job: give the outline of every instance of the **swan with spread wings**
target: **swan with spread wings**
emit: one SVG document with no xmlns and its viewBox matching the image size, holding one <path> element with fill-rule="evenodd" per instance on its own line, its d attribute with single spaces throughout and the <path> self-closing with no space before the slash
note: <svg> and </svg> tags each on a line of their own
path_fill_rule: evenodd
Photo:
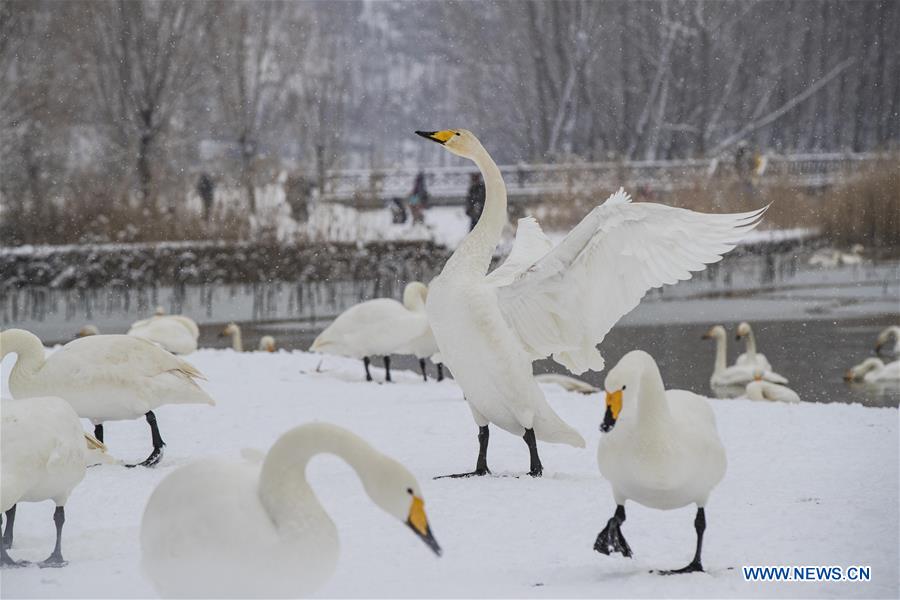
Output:
<svg viewBox="0 0 900 600">
<path fill-rule="evenodd" d="M 507 193 L 500 170 L 476 137 L 465 129 L 415 133 L 440 144 L 451 153 L 475 161 L 485 181 L 486 195 L 483 213 L 474 229 L 464 239 L 430 286 L 425 309 L 441 354 L 463 391 L 478 427 L 479 453 L 475 471 L 451 475 L 455 477 L 489 474 L 486 458 L 490 423 L 524 439 L 530 451 L 530 476 L 542 475 L 536 440 L 585 447 L 584 438 L 553 411 L 533 377 L 532 362 L 550 356 L 575 374 L 603 368 L 604 362 L 597 346 L 616 322 L 634 308 L 649 289 L 691 278 L 691 273 L 717 261 L 757 224 L 766 208 L 738 214 L 707 214 L 651 203 L 636 203 L 621 189 L 591 211 L 555 248 L 533 219 L 520 220 L 513 250 L 505 263 L 487 275 L 491 259 L 507 219 Z"/>
</svg>

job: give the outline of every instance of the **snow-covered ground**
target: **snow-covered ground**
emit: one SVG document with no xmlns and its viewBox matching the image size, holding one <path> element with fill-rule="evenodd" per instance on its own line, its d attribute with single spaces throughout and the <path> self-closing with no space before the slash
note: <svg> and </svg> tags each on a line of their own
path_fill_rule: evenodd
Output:
<svg viewBox="0 0 900 600">
<path fill-rule="evenodd" d="M 326 597 L 727 597 L 898 597 L 898 411 L 842 404 L 783 405 L 734 400 L 712 400 L 729 458 L 728 473 L 708 504 L 704 559 L 708 573 L 663 577 L 647 571 L 686 565 L 694 551 L 693 507 L 665 513 L 629 504 L 624 532 L 636 556 L 632 559 L 599 555 L 591 549 L 595 538 L 615 509 L 608 485 L 598 473 L 595 460 L 602 399 L 573 394 L 551 385 L 544 389 L 554 408 L 588 440 L 588 449 L 539 444 L 545 468 L 543 479 L 504 477 L 432 480 L 434 475 L 471 469 L 477 452 L 476 427 L 454 381 L 423 383 L 416 373 L 396 371 L 394 385 L 365 384 L 359 362 L 328 357 L 318 373 L 319 357 L 301 352 L 268 354 L 203 349 L 188 358 L 210 378 L 206 386 L 218 406 L 165 406 L 157 412 L 167 454 L 157 469 L 128 469 L 115 465 L 93 467 L 69 500 L 62 548 L 70 564 L 62 569 L 5 569 L 0 574 L 3 597 L 149 597 L 154 591 L 140 574 L 138 534 L 142 510 L 152 489 L 167 473 L 197 457 L 212 455 L 238 456 L 243 447 L 267 448 L 283 430 L 308 421 L 327 421 L 349 428 L 407 465 L 422 483 L 432 528 L 445 553 L 438 559 L 405 528 L 371 504 L 350 468 L 329 455 L 310 464 L 310 480 L 341 532 L 342 552 L 337 573 L 320 595 Z M 742 565 L 820 565 L 871 565 L 872 581 L 865 583 L 750 583 L 743 581 Z M 19 505 L 13 557 L 38 561 L 51 552 L 54 538 L 51 503 Z M 106 441 L 117 459 L 142 459 L 150 450 L 149 429 L 142 421 L 107 423 Z M 524 441 L 494 429 L 488 461 L 495 474 L 521 475 L 528 467 Z M 2 362 L 4 396 L 13 356 Z"/>
</svg>

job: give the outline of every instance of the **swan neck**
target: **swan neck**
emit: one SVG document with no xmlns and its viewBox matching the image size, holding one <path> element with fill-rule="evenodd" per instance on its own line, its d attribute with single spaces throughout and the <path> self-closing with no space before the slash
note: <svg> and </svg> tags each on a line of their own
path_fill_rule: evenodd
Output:
<svg viewBox="0 0 900 600">
<path fill-rule="evenodd" d="M 646 424 L 663 423 L 668 421 L 670 417 L 670 412 L 661 375 L 656 364 L 649 361 L 645 366 L 640 379 L 640 398 L 638 404 L 638 418 L 641 423 Z"/>
<path fill-rule="evenodd" d="M 13 329 L 0 334 L 0 361 L 8 354 L 17 353 L 17 360 L 10 373 L 10 385 L 16 388 L 16 383 L 33 378 L 45 361 L 45 355 L 43 345 L 38 337 L 24 330 L 17 330 Z"/>
<path fill-rule="evenodd" d="M 716 336 L 716 350 L 714 368 L 714 373 L 718 374 L 723 372 L 727 369 L 726 356 L 726 339 L 722 336 Z"/>
<path fill-rule="evenodd" d="M 236 327 L 232 334 L 232 344 L 233 350 L 239 352 L 243 352 L 242 335 L 240 328 Z"/>
<path fill-rule="evenodd" d="M 749 356 L 754 357 L 756 354 L 756 347 L 755 336 L 751 328 L 747 335 L 746 351 Z"/>
<path fill-rule="evenodd" d="M 480 170 L 485 186 L 485 203 L 481 216 L 472 231 L 465 237 L 447 263 L 444 270 L 451 272 L 462 267 L 468 273 L 482 276 L 486 274 L 491 262 L 494 250 L 500 240 L 503 229 L 507 221 L 507 194 L 505 185 L 499 168 L 485 149 L 481 148 L 472 158 Z"/>
<path fill-rule="evenodd" d="M 261 501 L 280 530 L 284 532 L 300 532 L 308 526 L 311 515 L 330 521 L 306 478 L 306 469 L 309 462 L 316 455 L 325 453 L 335 455 L 342 459 L 356 471 L 365 484 L 365 476 L 374 458 L 380 455 L 360 438 L 342 429 L 324 424 L 311 424 L 298 427 L 282 435 L 269 451 L 262 465 L 259 484 L 259 492 Z"/>
</svg>

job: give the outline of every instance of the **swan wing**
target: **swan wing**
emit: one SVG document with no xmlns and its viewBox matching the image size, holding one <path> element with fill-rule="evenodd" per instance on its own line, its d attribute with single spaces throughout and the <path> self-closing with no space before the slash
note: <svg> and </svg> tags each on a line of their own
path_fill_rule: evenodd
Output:
<svg viewBox="0 0 900 600">
<path fill-rule="evenodd" d="M 652 203 L 631 203 L 630 197 L 621 189 L 592 211 L 559 244 L 509 283 L 497 287 L 498 302 L 505 319 L 518 337 L 523 347 L 534 360 L 550 356 L 577 375 L 589 369 L 602 370 L 604 362 L 596 347 L 616 322 L 636 306 L 649 289 L 689 279 L 693 271 L 700 271 L 736 246 L 740 239 L 757 225 L 766 208 L 736 214 L 709 214 Z"/>
<path fill-rule="evenodd" d="M 498 286 L 511 284 L 516 277 L 522 273 L 550 251 L 553 245 L 549 238 L 545 235 L 536 219 L 529 216 L 518 220 L 516 235 L 511 251 L 506 260 L 486 277 L 485 281 Z"/>
<path fill-rule="evenodd" d="M 49 358 L 42 370 L 43 377 L 57 376 L 60 380 L 67 378 L 80 380 L 131 379 L 138 377 L 153 377 L 166 373 L 171 373 L 191 379 L 196 378 L 205 379 L 204 375 L 192 365 L 143 338 L 130 335 L 97 335 L 81 338 L 70 342 Z"/>
</svg>

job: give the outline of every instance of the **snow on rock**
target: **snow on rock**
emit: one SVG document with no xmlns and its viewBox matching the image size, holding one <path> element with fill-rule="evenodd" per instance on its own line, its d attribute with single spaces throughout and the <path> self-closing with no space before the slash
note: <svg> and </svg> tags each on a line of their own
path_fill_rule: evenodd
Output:
<svg viewBox="0 0 900 600">
<path fill-rule="evenodd" d="M 591 549 L 595 538 L 615 509 L 609 487 L 597 470 L 595 457 L 602 415 L 600 397 L 570 393 L 550 384 L 543 388 L 553 407 L 588 440 L 588 450 L 540 443 L 545 477 L 536 480 L 523 475 L 529 463 L 523 441 L 494 428 L 487 461 L 495 474 L 521 476 L 433 480 L 432 476 L 471 469 L 477 452 L 476 427 L 455 381 L 421 383 L 418 373 L 394 371 L 395 384 L 366 384 L 360 361 L 324 358 L 304 352 L 238 353 L 228 350 L 200 350 L 189 358 L 210 380 L 203 384 L 218 406 L 164 406 L 156 413 L 167 448 L 158 469 L 127 469 L 113 464 L 91 468 L 67 504 L 63 548 L 70 565 L 62 569 L 5 569 L 0 574 L 4 597 L 150 597 L 154 591 L 140 573 L 139 528 L 143 507 L 155 485 L 172 470 L 198 457 L 216 455 L 239 457 L 243 448 L 267 449 L 282 432 L 305 421 L 327 421 L 351 429 L 408 466 L 421 482 L 434 534 L 446 552 L 438 560 L 404 527 L 380 511 L 367 499 L 351 469 L 332 456 L 317 458 L 309 467 L 310 480 L 338 527 L 343 549 L 336 575 L 319 595 L 326 597 L 849 597 L 898 597 L 898 412 L 840 404 L 786 404 L 712 400 L 728 455 L 728 472 L 708 503 L 704 563 L 709 573 L 664 577 L 647 572 L 651 569 L 681 567 L 689 561 L 694 549 L 693 507 L 663 513 L 629 503 L 624 532 L 635 554 L 632 559 L 599 555 Z M 871 565 L 873 580 L 867 583 L 749 583 L 742 580 L 741 565 L 818 565 Z M 36 561 L 50 553 L 54 539 L 51 503 L 19 505 L 13 558 Z M 113 456 L 130 461 L 145 456 L 151 444 L 148 426 L 142 421 L 106 423 L 106 441 Z M 5 395 L 12 355 L 1 365 Z M 372 367 L 375 379 L 383 379 L 383 370 Z"/>
</svg>

